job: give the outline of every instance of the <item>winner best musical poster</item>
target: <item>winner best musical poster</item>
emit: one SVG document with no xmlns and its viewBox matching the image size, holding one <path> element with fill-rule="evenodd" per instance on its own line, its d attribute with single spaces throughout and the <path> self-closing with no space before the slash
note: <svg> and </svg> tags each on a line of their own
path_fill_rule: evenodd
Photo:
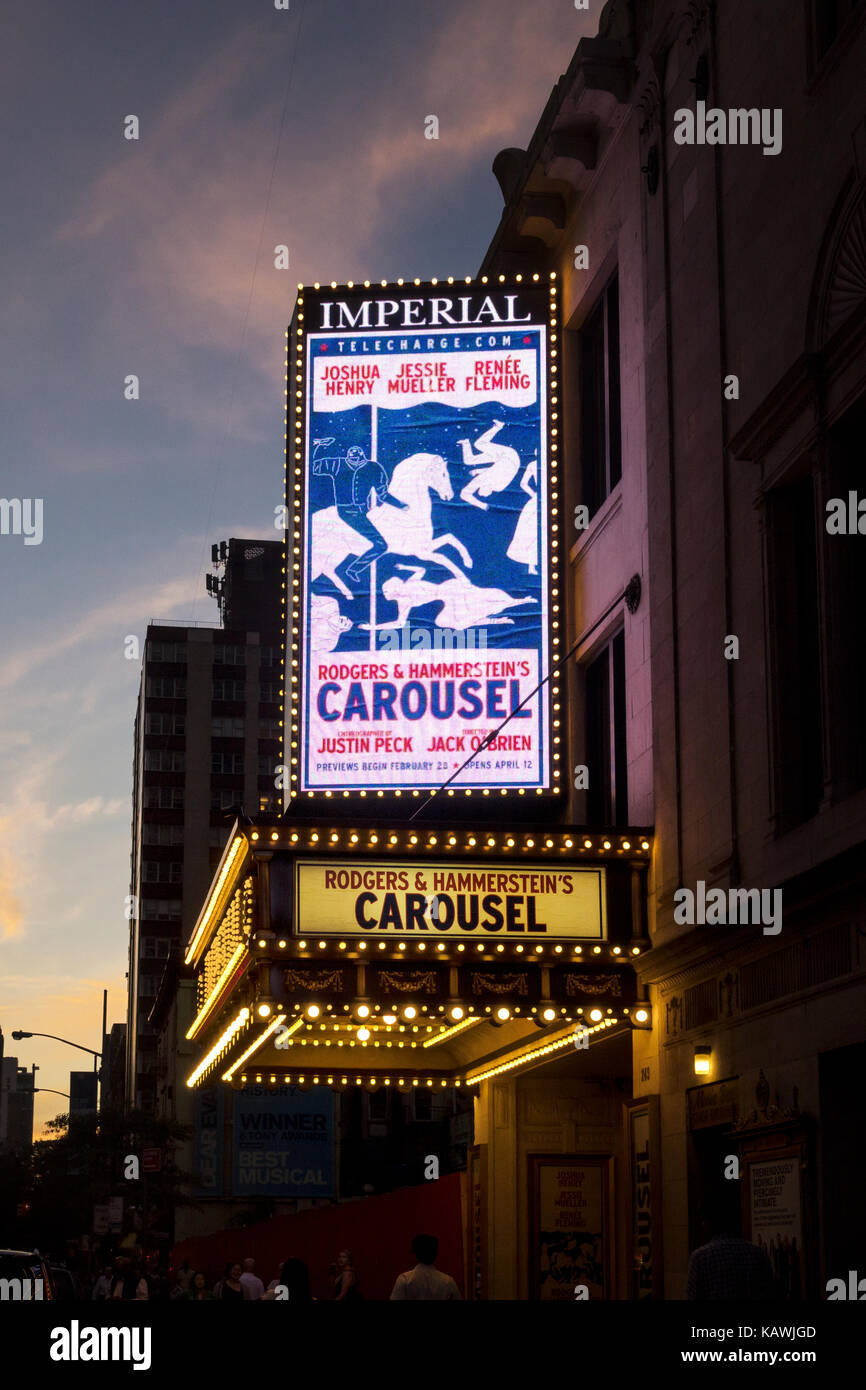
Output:
<svg viewBox="0 0 866 1390">
<path fill-rule="evenodd" d="M 290 627 L 300 630 L 300 702 L 288 712 L 300 731 L 295 787 L 302 791 L 437 788 L 454 775 L 454 788 L 550 788 L 549 686 L 537 690 L 550 668 L 549 600 L 551 543 L 548 403 L 551 291 L 545 283 L 491 287 L 473 284 L 303 291 L 289 350 L 301 365 L 303 421 L 289 455 L 297 535 L 289 555 Z M 487 748 L 480 745 L 512 715 Z"/>
</svg>

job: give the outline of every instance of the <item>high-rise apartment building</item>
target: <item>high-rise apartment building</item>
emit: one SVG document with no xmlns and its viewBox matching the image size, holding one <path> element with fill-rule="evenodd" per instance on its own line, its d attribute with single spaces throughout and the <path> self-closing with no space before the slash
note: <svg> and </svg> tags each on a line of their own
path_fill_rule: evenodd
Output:
<svg viewBox="0 0 866 1390">
<path fill-rule="evenodd" d="M 168 956 L 189 935 L 234 818 L 232 807 L 254 812 L 279 808 L 280 794 L 275 789 L 275 767 L 279 760 L 281 543 L 233 539 L 213 550 L 219 573 L 208 577 L 208 588 L 219 604 L 221 626 L 154 623 L 147 627 L 135 729 L 127 1034 L 125 1095 L 127 1107 L 153 1109 L 156 1092 L 157 1031 L 148 1018 Z"/>
</svg>

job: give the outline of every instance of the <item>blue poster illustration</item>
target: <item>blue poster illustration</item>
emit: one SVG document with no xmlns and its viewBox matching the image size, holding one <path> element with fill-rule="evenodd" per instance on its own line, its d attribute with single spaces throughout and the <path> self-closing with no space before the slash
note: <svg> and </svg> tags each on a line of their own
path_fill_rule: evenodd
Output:
<svg viewBox="0 0 866 1390">
<path fill-rule="evenodd" d="M 307 333 L 306 338 L 305 547 L 301 790 L 436 788 L 456 773 L 455 788 L 549 787 L 548 701 L 534 693 L 549 669 L 546 369 L 546 326 L 542 323 L 523 323 L 494 331 Z M 483 741 L 511 715 L 515 716 L 485 749 Z"/>
</svg>

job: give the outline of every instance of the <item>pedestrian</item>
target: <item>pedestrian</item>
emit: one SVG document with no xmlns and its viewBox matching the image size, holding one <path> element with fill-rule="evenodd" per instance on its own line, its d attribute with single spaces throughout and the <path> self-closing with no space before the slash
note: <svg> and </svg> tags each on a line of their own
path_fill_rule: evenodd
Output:
<svg viewBox="0 0 866 1390">
<path fill-rule="evenodd" d="M 188 1262 L 185 1258 L 178 1270 L 176 1275 L 177 1281 L 184 1293 L 190 1290 L 193 1278 L 193 1272 Z"/>
<path fill-rule="evenodd" d="M 283 1264 L 280 1277 L 280 1284 L 287 1290 L 289 1302 L 308 1302 L 312 1300 L 309 1271 L 307 1264 L 298 1258 L 289 1258 Z"/>
<path fill-rule="evenodd" d="M 144 1301 L 149 1299 L 149 1293 L 147 1281 L 137 1266 L 130 1261 L 122 1261 L 116 1275 L 111 1295 L 112 1299 L 127 1301 Z"/>
<path fill-rule="evenodd" d="M 190 1285 L 189 1289 L 181 1296 L 187 1301 L 214 1301 L 214 1293 L 208 1290 L 205 1274 L 199 1271 L 192 1274 Z"/>
<path fill-rule="evenodd" d="M 276 1273 L 268 1285 L 266 1291 L 263 1296 L 264 1299 L 273 1298 L 274 1291 L 281 1281 L 281 1273 L 285 1260 L 278 1267 Z"/>
<path fill-rule="evenodd" d="M 106 1265 L 96 1280 L 92 1292 L 92 1300 L 97 1301 L 107 1300 L 111 1296 L 112 1288 L 112 1266 Z"/>
<path fill-rule="evenodd" d="M 704 1222 L 711 1236 L 709 1241 L 696 1249 L 689 1258 L 686 1299 L 698 1301 L 723 1301 L 727 1300 L 766 1301 L 774 1297 L 773 1269 L 769 1258 L 762 1248 L 734 1233 L 736 1222 L 730 1213 L 723 1193 L 712 1194 L 705 1202 L 702 1211 Z"/>
<path fill-rule="evenodd" d="M 390 1297 L 391 1301 L 399 1300 L 426 1301 L 460 1300 L 461 1296 L 455 1280 L 434 1267 L 438 1251 L 438 1239 L 434 1236 L 421 1234 L 414 1237 L 411 1246 L 416 1262 L 414 1269 L 400 1274 L 397 1278 Z"/>
<path fill-rule="evenodd" d="M 239 1262 L 230 1262 L 226 1267 L 226 1271 L 221 1285 L 219 1297 L 223 1300 L 229 1300 L 242 1301 L 245 1297 L 242 1281 L 242 1268 Z"/>
<path fill-rule="evenodd" d="M 334 1295 L 335 1301 L 356 1301 L 363 1298 L 357 1272 L 354 1267 L 353 1257 L 348 1250 L 342 1250 L 338 1254 L 333 1276 L 334 1282 Z"/>
<path fill-rule="evenodd" d="M 260 1278 L 254 1273 L 255 1261 L 251 1256 L 244 1259 L 241 1281 L 243 1289 L 243 1295 L 246 1300 L 258 1301 L 262 1299 L 264 1292 L 264 1286 Z"/>
</svg>

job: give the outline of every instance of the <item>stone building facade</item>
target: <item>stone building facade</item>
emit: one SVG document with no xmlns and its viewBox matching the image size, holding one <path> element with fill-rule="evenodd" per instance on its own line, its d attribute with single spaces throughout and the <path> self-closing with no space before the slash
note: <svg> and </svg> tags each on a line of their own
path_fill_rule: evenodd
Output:
<svg viewBox="0 0 866 1390">
<path fill-rule="evenodd" d="M 664 1267 L 641 1291 L 683 1299 L 689 1253 L 705 1236 L 706 1203 L 728 1202 L 728 1222 L 768 1248 L 783 1296 L 825 1296 L 826 1281 L 854 1268 L 866 1234 L 866 1204 L 857 1180 L 856 1086 L 866 1055 L 864 862 L 866 747 L 860 596 L 866 571 L 862 428 L 866 411 L 866 136 L 861 77 L 866 61 L 866 6 L 661 0 L 610 0 L 553 92 L 527 150 L 503 150 L 494 164 L 506 204 L 479 273 L 555 272 L 561 287 L 566 519 L 574 517 L 567 645 L 579 644 L 569 672 L 574 764 L 588 767 L 589 786 L 572 792 L 571 823 L 655 826 L 648 906 L 651 947 L 635 964 L 652 1008 L 652 1028 L 632 1033 L 632 1057 L 624 1069 L 599 1043 L 596 1111 L 585 1114 L 565 1074 L 587 1065 L 575 1056 L 516 1080 L 485 1082 L 476 1113 L 476 1143 L 487 1146 L 487 1217 L 489 1297 L 528 1297 L 524 1199 L 515 1145 L 579 1154 L 598 1148 L 616 1156 L 618 1215 L 634 1226 L 627 1121 L 612 1102 L 627 1070 L 634 1099 L 651 1102 L 653 1136 L 652 1263 Z M 686 921 L 684 890 L 735 906 L 736 920 Z M 635 1248 L 619 1248 L 615 1296 L 633 1296 Z M 641 600 L 633 613 L 624 596 L 630 577 L 640 576 Z"/>
</svg>

